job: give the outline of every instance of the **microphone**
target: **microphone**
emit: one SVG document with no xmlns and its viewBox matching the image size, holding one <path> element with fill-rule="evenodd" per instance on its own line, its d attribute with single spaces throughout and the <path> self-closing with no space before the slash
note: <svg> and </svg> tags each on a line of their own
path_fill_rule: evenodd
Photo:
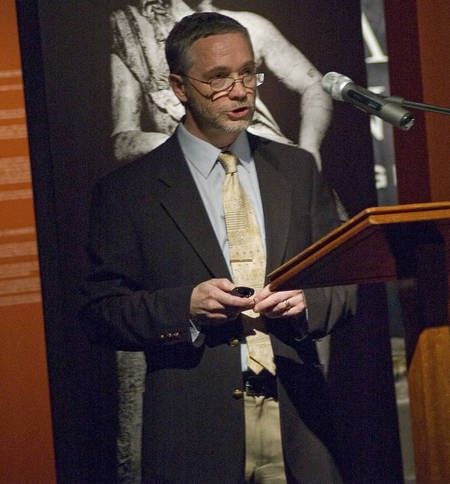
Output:
<svg viewBox="0 0 450 484">
<path fill-rule="evenodd" d="M 334 100 L 349 102 L 358 108 L 370 114 L 378 117 L 400 129 L 407 131 L 414 125 L 414 116 L 409 112 L 388 98 L 376 94 L 364 88 L 357 85 L 347 76 L 334 72 L 329 72 L 322 77 L 322 86 L 325 91 L 329 93 Z"/>
</svg>

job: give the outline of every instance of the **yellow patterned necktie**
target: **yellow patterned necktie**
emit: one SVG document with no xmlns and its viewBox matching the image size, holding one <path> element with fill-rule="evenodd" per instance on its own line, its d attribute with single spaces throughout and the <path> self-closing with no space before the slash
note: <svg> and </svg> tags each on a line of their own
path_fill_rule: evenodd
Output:
<svg viewBox="0 0 450 484">
<path fill-rule="evenodd" d="M 237 170 L 237 158 L 230 152 L 222 152 L 218 157 L 226 173 L 223 189 L 223 201 L 225 221 L 230 255 L 230 261 L 234 284 L 248 286 L 258 290 L 263 288 L 265 279 L 266 257 L 260 231 L 255 214 L 247 197 L 239 181 Z M 257 374 L 264 368 L 275 375 L 275 367 L 270 339 L 266 333 L 254 329 L 251 335 L 247 336 L 248 356 L 248 367 Z M 258 314 L 251 310 L 243 312 L 243 317 L 258 318 Z"/>
</svg>

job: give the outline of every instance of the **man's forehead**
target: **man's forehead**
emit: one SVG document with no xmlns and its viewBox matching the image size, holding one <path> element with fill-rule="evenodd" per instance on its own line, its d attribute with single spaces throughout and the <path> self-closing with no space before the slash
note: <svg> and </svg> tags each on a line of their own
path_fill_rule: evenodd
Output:
<svg viewBox="0 0 450 484">
<path fill-rule="evenodd" d="M 255 62 L 252 48 L 246 37 L 241 34 L 237 34 L 240 38 L 235 37 L 231 43 L 224 33 L 199 39 L 192 45 L 189 57 L 190 70 L 192 68 L 200 74 L 213 74 L 226 73 L 234 71 L 239 71 L 248 67 L 254 67 Z"/>
<path fill-rule="evenodd" d="M 239 55 L 239 54 L 244 55 L 250 53 L 252 59 L 253 57 L 253 51 L 252 46 L 248 38 L 240 32 L 233 32 L 229 33 L 223 33 L 206 36 L 195 40 L 191 46 L 191 52 L 195 53 L 198 52 L 202 55 L 213 56 L 218 56 L 234 54 Z"/>
</svg>

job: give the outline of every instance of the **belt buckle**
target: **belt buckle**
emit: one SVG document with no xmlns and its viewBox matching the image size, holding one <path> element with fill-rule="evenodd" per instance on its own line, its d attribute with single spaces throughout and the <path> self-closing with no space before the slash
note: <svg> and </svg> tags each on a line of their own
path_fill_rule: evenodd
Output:
<svg viewBox="0 0 450 484">
<path fill-rule="evenodd" d="M 247 396 L 252 397 L 260 396 L 255 390 L 250 381 L 247 379 L 245 382 L 245 392 Z"/>
<path fill-rule="evenodd" d="M 273 385 L 265 380 L 259 376 L 254 376 L 246 377 L 244 389 L 247 396 L 252 397 L 257 397 L 262 396 L 268 398 L 272 398 L 277 399 L 276 390 L 272 387 Z M 276 384 L 275 381 L 272 383 Z"/>
</svg>

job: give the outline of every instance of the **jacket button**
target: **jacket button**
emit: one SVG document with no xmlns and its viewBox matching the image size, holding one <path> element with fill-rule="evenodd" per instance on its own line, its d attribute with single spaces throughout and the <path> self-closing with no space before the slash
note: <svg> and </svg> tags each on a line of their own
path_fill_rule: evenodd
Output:
<svg viewBox="0 0 450 484">
<path fill-rule="evenodd" d="M 240 340 L 237 338 L 235 338 L 230 341 L 230 345 L 233 347 L 237 347 L 240 343 Z"/>
<path fill-rule="evenodd" d="M 234 389 L 232 393 L 233 398 L 237 400 L 243 398 L 243 394 L 244 392 L 240 389 Z"/>
</svg>

